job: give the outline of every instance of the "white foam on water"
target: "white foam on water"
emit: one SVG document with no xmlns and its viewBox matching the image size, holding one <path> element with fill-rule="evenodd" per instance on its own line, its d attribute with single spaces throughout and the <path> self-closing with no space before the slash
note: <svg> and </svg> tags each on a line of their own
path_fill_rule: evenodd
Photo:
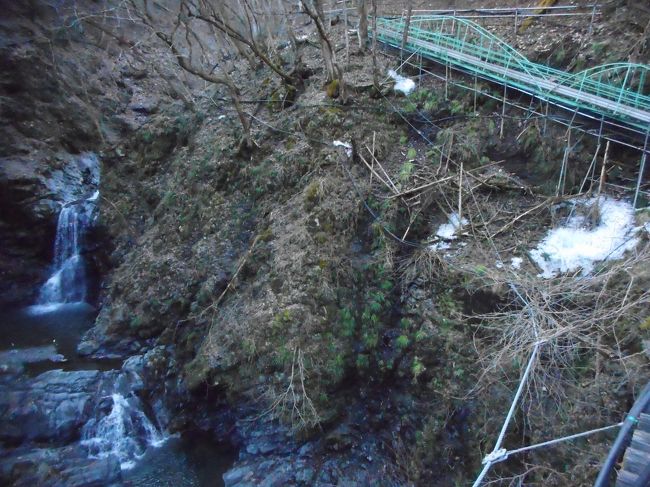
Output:
<svg viewBox="0 0 650 487">
<path fill-rule="evenodd" d="M 114 455 L 118 460 L 123 471 L 134 467 L 137 460 L 141 458 L 148 447 L 160 447 L 167 440 L 167 436 L 160 432 L 141 409 L 140 401 L 134 396 L 127 398 L 118 392 L 111 395 L 113 403 L 110 413 L 98 419 L 92 419 L 83 427 L 81 444 L 88 448 L 90 458 L 103 458 Z"/>
</svg>

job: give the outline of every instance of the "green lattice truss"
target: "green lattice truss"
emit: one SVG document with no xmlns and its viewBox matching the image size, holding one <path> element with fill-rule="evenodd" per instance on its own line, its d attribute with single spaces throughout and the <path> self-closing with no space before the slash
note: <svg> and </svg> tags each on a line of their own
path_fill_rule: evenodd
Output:
<svg viewBox="0 0 650 487">
<path fill-rule="evenodd" d="M 515 88 L 538 98 L 586 115 L 615 121 L 646 134 L 650 129 L 650 82 L 648 78 L 650 66 L 630 63 L 617 63 L 600 66 L 572 74 L 532 62 L 509 45 L 485 29 L 470 20 L 446 16 L 416 16 L 411 19 L 406 50 L 489 80 Z M 403 19 L 378 18 L 377 23 L 377 40 L 400 49 L 405 24 Z"/>
</svg>

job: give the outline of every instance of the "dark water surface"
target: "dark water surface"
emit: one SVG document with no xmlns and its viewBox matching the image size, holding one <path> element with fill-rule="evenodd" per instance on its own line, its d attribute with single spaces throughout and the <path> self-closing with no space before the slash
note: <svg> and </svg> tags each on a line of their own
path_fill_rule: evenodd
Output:
<svg viewBox="0 0 650 487">
<path fill-rule="evenodd" d="M 45 307 L 34 306 L 29 308 L 4 312 L 0 313 L 0 351 L 12 351 L 20 352 L 23 348 L 52 346 L 57 354 L 62 355 L 64 360 L 54 362 L 47 359 L 25 363 L 25 370 L 28 375 L 33 376 L 50 369 L 77 370 L 105 370 L 120 369 L 122 360 L 102 360 L 88 359 L 77 355 L 76 348 L 83 333 L 91 327 L 96 316 L 96 309 L 85 303 L 72 303 L 55 306 Z"/>
<path fill-rule="evenodd" d="M 235 453 L 226 447 L 218 445 L 203 435 L 188 434 L 180 438 L 173 437 L 168 439 L 160 448 L 149 448 L 143 457 L 134 468 L 123 472 L 124 485 L 131 487 L 162 487 L 166 486 L 181 487 L 220 487 L 224 485 L 222 476 L 232 465 L 235 459 Z"/>
<path fill-rule="evenodd" d="M 51 369 L 76 370 L 120 370 L 123 360 L 98 360 L 77 356 L 76 349 L 81 337 L 93 324 L 97 313 L 96 309 L 86 303 L 74 303 L 45 308 L 34 307 L 18 310 L 0 312 L 0 366 L 22 364 L 19 374 L 34 376 Z M 136 487 L 205 487 L 224 486 L 222 476 L 233 464 L 236 455 L 233 449 L 222 446 L 204 435 L 186 434 L 181 437 L 170 437 L 160 447 L 149 446 L 143 456 L 136 461 L 132 469 L 122 471 L 124 485 Z"/>
</svg>

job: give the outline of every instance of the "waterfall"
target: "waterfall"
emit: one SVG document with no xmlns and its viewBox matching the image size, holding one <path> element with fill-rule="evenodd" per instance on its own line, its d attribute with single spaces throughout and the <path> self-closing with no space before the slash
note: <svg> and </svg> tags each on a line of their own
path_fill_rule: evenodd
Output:
<svg viewBox="0 0 650 487">
<path fill-rule="evenodd" d="M 98 419 L 93 419 L 86 424 L 82 431 L 82 444 L 88 448 L 91 457 L 104 458 L 113 455 L 118 459 L 123 470 L 132 468 L 135 464 L 135 460 L 141 458 L 148 446 L 160 446 L 165 442 L 166 438 L 154 425 L 144 413 L 139 399 L 131 394 L 127 397 L 117 392 L 110 395 L 113 403 L 110 413 Z"/>
<path fill-rule="evenodd" d="M 46 312 L 66 303 L 77 303 L 82 302 L 86 299 L 87 284 L 84 259 L 82 253 L 82 243 L 85 232 L 92 222 L 97 200 L 100 192 L 96 191 L 91 197 L 64 205 L 59 214 L 58 218 L 54 250 L 53 272 L 41 288 L 36 306 L 31 307 L 33 312 Z"/>
</svg>

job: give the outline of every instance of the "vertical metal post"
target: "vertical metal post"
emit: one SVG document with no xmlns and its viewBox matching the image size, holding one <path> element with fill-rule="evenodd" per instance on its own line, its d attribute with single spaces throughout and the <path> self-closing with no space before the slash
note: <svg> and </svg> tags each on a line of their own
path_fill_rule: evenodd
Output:
<svg viewBox="0 0 650 487">
<path fill-rule="evenodd" d="M 591 18 L 590 20 L 589 31 L 588 31 L 590 35 L 592 34 L 593 30 L 593 23 L 595 19 L 596 9 L 597 5 L 595 1 L 594 0 L 594 5 L 593 5 Z"/>
<path fill-rule="evenodd" d="M 506 102 L 507 86 L 505 83 L 504 86 L 503 101 L 501 118 L 500 133 L 500 139 L 503 139 L 504 133 L 504 124 L 505 118 Z"/>
<path fill-rule="evenodd" d="M 474 111 L 476 114 L 477 110 L 477 75 L 475 75 L 474 78 Z"/>
<path fill-rule="evenodd" d="M 566 177 L 568 169 L 568 160 L 571 149 L 571 128 L 569 127 L 567 131 L 567 144 L 564 152 L 558 184 L 556 192 L 556 196 L 564 195 L 565 191 L 566 181 Z"/>
<path fill-rule="evenodd" d="M 445 100 L 448 101 L 448 85 L 449 71 L 449 67 L 447 62 L 445 65 Z"/>
<path fill-rule="evenodd" d="M 549 107 L 549 103 L 548 101 L 546 102 L 544 118 L 543 130 L 543 134 L 545 137 L 547 130 L 548 113 Z"/>
<path fill-rule="evenodd" d="M 515 9 L 514 26 L 514 33 L 515 37 L 517 36 L 518 26 L 518 9 Z"/>
<path fill-rule="evenodd" d="M 650 130 L 646 134 L 644 145 L 643 154 L 641 160 L 639 174 L 635 191 L 635 194 L 633 202 L 633 208 L 637 209 L 636 208 L 638 198 L 643 178 L 645 166 L 647 158 L 648 152 L 648 142 L 650 135 Z"/>
</svg>

